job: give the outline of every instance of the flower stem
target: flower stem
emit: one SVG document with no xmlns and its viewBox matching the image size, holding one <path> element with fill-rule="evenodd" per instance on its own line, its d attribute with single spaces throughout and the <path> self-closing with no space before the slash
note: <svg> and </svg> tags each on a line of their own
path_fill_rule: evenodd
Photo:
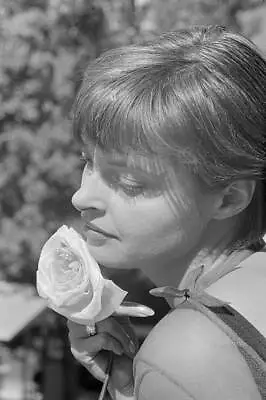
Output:
<svg viewBox="0 0 266 400">
<path fill-rule="evenodd" d="M 108 363 L 106 370 L 106 374 L 102 387 L 100 394 L 98 398 L 98 400 L 104 400 L 107 388 L 107 387 L 111 373 L 112 366 L 113 362 L 113 354 L 114 353 L 110 352 Z"/>
</svg>

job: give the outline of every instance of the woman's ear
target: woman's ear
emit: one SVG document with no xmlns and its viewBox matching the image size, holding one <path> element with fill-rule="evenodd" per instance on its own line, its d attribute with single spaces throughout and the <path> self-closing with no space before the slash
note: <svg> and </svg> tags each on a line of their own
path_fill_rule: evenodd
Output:
<svg viewBox="0 0 266 400">
<path fill-rule="evenodd" d="M 232 183 L 224 189 L 221 193 L 219 204 L 217 206 L 214 218 L 217 219 L 223 219 L 228 218 L 234 216 L 238 214 L 245 209 L 250 203 L 254 194 L 256 183 L 254 180 L 237 180 Z"/>
</svg>

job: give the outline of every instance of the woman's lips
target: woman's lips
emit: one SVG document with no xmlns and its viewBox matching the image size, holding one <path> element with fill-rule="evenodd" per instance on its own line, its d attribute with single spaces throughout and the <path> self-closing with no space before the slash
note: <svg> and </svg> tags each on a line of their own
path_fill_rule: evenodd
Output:
<svg viewBox="0 0 266 400">
<path fill-rule="evenodd" d="M 95 225 L 90 223 L 86 223 L 84 226 L 84 232 L 88 245 L 96 246 L 97 247 L 102 246 L 111 239 L 117 239 L 117 237 L 108 233 Z"/>
<path fill-rule="evenodd" d="M 111 234 L 100 228 L 92 223 L 86 223 L 85 226 L 85 230 L 87 231 L 91 231 L 100 235 L 110 238 L 116 238 L 115 236 Z"/>
</svg>

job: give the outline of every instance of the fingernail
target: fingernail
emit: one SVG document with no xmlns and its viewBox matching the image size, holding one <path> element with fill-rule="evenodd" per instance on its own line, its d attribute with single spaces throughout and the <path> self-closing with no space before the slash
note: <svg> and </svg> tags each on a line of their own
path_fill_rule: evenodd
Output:
<svg viewBox="0 0 266 400">
<path fill-rule="evenodd" d="M 138 314 L 138 316 L 142 317 L 146 317 L 153 316 L 155 314 L 154 309 L 153 311 L 150 307 L 144 306 L 143 306 L 137 310 Z"/>
</svg>

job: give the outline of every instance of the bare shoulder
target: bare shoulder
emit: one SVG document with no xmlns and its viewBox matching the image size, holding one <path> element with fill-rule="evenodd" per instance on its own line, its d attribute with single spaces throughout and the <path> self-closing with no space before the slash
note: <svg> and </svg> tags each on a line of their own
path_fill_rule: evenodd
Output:
<svg viewBox="0 0 266 400">
<path fill-rule="evenodd" d="M 136 357 L 135 365 L 137 373 L 138 365 L 146 364 L 168 376 L 181 387 L 185 388 L 198 400 L 234 398 L 234 400 L 253 400 L 261 399 L 250 371 L 244 359 L 238 349 L 230 339 L 223 331 L 204 315 L 198 311 L 188 308 L 177 308 L 161 320 L 151 332 Z"/>
<path fill-rule="evenodd" d="M 266 270 L 265 266 L 266 260 L 266 252 L 259 252 L 253 254 L 242 262 L 240 265 L 241 267 L 222 277 L 206 289 L 207 293 L 224 301 L 230 303 L 230 305 L 247 319 L 262 335 L 266 337 L 266 316 L 265 312 L 266 296 L 265 286 L 266 282 Z"/>
</svg>

